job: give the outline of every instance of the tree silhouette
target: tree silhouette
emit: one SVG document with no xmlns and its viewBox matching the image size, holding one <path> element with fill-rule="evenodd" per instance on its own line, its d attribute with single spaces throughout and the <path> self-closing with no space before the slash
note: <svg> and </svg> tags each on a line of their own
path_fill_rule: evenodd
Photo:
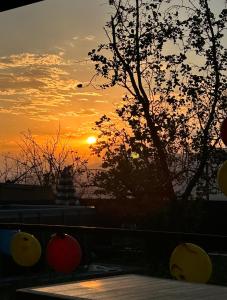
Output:
<svg viewBox="0 0 227 300">
<path fill-rule="evenodd" d="M 70 145 L 70 138 L 66 140 L 61 133 L 60 126 L 58 130 L 54 135 L 42 142 L 29 131 L 22 133 L 19 144 L 20 151 L 16 154 L 7 154 L 3 156 L 3 163 L 0 172 L 0 182 L 34 184 L 44 186 L 52 186 L 54 189 L 64 170 L 67 171 L 70 165 L 70 172 L 74 178 L 74 182 L 78 197 L 81 198 L 86 191 L 92 176 L 88 168 L 88 161 L 80 156 L 76 150 Z"/>
<path fill-rule="evenodd" d="M 97 74 L 106 80 L 100 88 L 109 88 L 117 85 L 125 88 L 125 96 L 116 110 L 118 121 L 114 123 L 112 119 L 106 115 L 102 116 L 96 123 L 96 129 L 99 133 L 98 142 L 92 146 L 93 152 L 103 158 L 103 167 L 107 171 L 98 173 L 96 184 L 103 187 L 113 195 L 129 195 L 138 198 L 142 191 L 149 198 L 152 188 L 159 192 L 159 201 L 188 200 L 194 187 L 203 173 L 205 165 L 217 146 L 221 146 L 219 135 L 219 125 L 227 111 L 226 86 L 226 63 L 227 53 L 222 44 L 226 18 L 226 8 L 217 16 L 211 11 L 207 0 L 177 1 L 154 0 L 150 1 L 138 0 L 134 1 L 122 0 L 111 1 L 112 16 L 104 28 L 108 42 L 89 52 L 92 61 L 94 61 Z M 133 158 L 132 152 L 138 154 L 137 158 Z"/>
</svg>

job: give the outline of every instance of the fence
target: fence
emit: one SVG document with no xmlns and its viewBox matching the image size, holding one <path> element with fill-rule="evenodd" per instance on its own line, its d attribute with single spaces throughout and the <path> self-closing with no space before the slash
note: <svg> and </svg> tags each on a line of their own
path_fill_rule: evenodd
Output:
<svg viewBox="0 0 227 300">
<path fill-rule="evenodd" d="M 139 240 L 143 242 L 143 245 L 153 245 L 153 248 L 166 249 L 171 248 L 180 243 L 187 242 L 191 242 L 199 245 L 208 251 L 217 251 L 222 252 L 227 251 L 227 235 L 207 234 L 162 231 L 129 229 L 119 228 L 106 228 L 102 227 L 80 226 L 51 225 L 43 224 L 34 224 L 12 223 L 0 223 L 0 229 L 19 229 L 37 235 L 47 233 L 66 233 L 80 237 L 81 240 L 92 241 L 96 240 L 95 244 L 89 243 L 91 250 L 99 243 L 105 245 L 107 240 L 111 245 L 114 239 L 127 240 L 137 241 Z"/>
<path fill-rule="evenodd" d="M 18 229 L 33 234 L 39 240 L 43 250 L 41 258 L 38 264 L 33 267 L 19 267 L 8 258 L 4 257 L 1 261 L 0 284 L 1 290 L 5 288 L 4 292 L 6 296 L 4 299 L 14 299 L 16 289 L 32 286 L 61 282 L 113 275 L 130 272 L 135 272 L 154 276 L 170 278 L 168 265 L 170 256 L 173 250 L 179 243 L 186 242 L 194 243 L 205 249 L 208 253 L 213 252 L 217 252 L 222 253 L 227 251 L 227 236 L 204 234 L 196 234 L 181 232 L 175 232 L 142 230 L 95 227 L 36 224 L 10 223 L 0 223 L 0 229 Z M 82 248 L 83 256 L 81 266 L 71 274 L 67 275 L 59 275 L 48 267 L 45 258 L 45 248 L 50 238 L 53 233 L 61 234 L 66 233 L 75 237 L 79 242 Z M 99 272 L 90 272 L 88 267 L 95 263 L 100 264 L 105 263 L 110 267 L 101 269 Z M 165 274 L 158 271 L 163 264 L 165 267 Z M 115 264 L 115 268 L 108 265 Z M 221 273 L 220 276 L 225 276 Z"/>
</svg>

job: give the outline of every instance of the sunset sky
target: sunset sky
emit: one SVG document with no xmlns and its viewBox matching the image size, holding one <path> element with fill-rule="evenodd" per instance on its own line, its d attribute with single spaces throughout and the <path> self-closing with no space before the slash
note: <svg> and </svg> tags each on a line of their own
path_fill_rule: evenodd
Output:
<svg viewBox="0 0 227 300">
<path fill-rule="evenodd" d="M 113 111 L 114 107 L 121 99 L 122 91 L 115 88 L 102 91 L 91 88 L 77 89 L 77 83 L 88 82 L 94 73 L 94 67 L 91 62 L 77 62 L 88 58 L 87 53 L 101 42 L 106 40 L 102 27 L 108 19 L 110 8 L 107 0 L 44 0 L 46 1 L 0 13 L 0 34 L 1 38 L 0 57 L 0 152 L 15 151 L 20 137 L 20 133 L 28 129 L 39 138 L 45 138 L 55 133 L 60 125 L 62 134 L 66 137 L 72 136 L 72 146 L 85 153 L 88 149 L 87 138 L 91 135 L 94 122 L 104 113 Z M 221 9 L 224 5 L 224 0 L 213 0 L 211 4 L 217 9 Z"/>
</svg>

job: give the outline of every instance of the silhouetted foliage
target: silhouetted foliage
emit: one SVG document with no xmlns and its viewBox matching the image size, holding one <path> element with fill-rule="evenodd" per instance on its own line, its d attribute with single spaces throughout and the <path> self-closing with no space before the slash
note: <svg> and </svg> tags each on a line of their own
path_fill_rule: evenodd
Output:
<svg viewBox="0 0 227 300">
<path fill-rule="evenodd" d="M 161 201 L 188 200 L 196 184 L 202 175 L 206 164 L 216 147 L 221 147 L 219 135 L 219 125 L 227 112 L 226 85 L 226 63 L 227 53 L 222 44 L 226 18 L 226 8 L 217 16 L 210 10 L 208 0 L 180 1 L 152 0 L 148 1 L 140 0 L 132 1 L 116 0 L 111 2 L 111 18 L 104 27 L 108 42 L 89 52 L 92 61 L 94 61 L 97 74 L 107 81 L 100 86 L 104 88 L 110 88 L 116 85 L 123 87 L 126 91 L 124 97 L 116 111 L 118 120 L 114 121 L 107 115 L 102 116 L 96 123 L 96 129 L 99 133 L 98 142 L 93 147 L 93 152 L 102 157 L 104 172 L 100 172 L 96 178 L 96 185 L 104 188 L 106 192 L 116 197 L 130 197 L 140 201 L 146 197 L 150 202 Z"/>
</svg>

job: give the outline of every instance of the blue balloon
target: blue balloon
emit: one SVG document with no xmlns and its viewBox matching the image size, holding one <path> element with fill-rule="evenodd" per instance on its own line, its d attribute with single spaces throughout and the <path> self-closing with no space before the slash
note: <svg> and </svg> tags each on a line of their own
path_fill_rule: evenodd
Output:
<svg viewBox="0 0 227 300">
<path fill-rule="evenodd" d="M 18 230 L 2 229 L 0 229 L 0 250 L 3 254 L 10 255 L 11 255 L 11 251 L 10 246 L 12 238 L 15 234 L 19 232 Z"/>
</svg>

